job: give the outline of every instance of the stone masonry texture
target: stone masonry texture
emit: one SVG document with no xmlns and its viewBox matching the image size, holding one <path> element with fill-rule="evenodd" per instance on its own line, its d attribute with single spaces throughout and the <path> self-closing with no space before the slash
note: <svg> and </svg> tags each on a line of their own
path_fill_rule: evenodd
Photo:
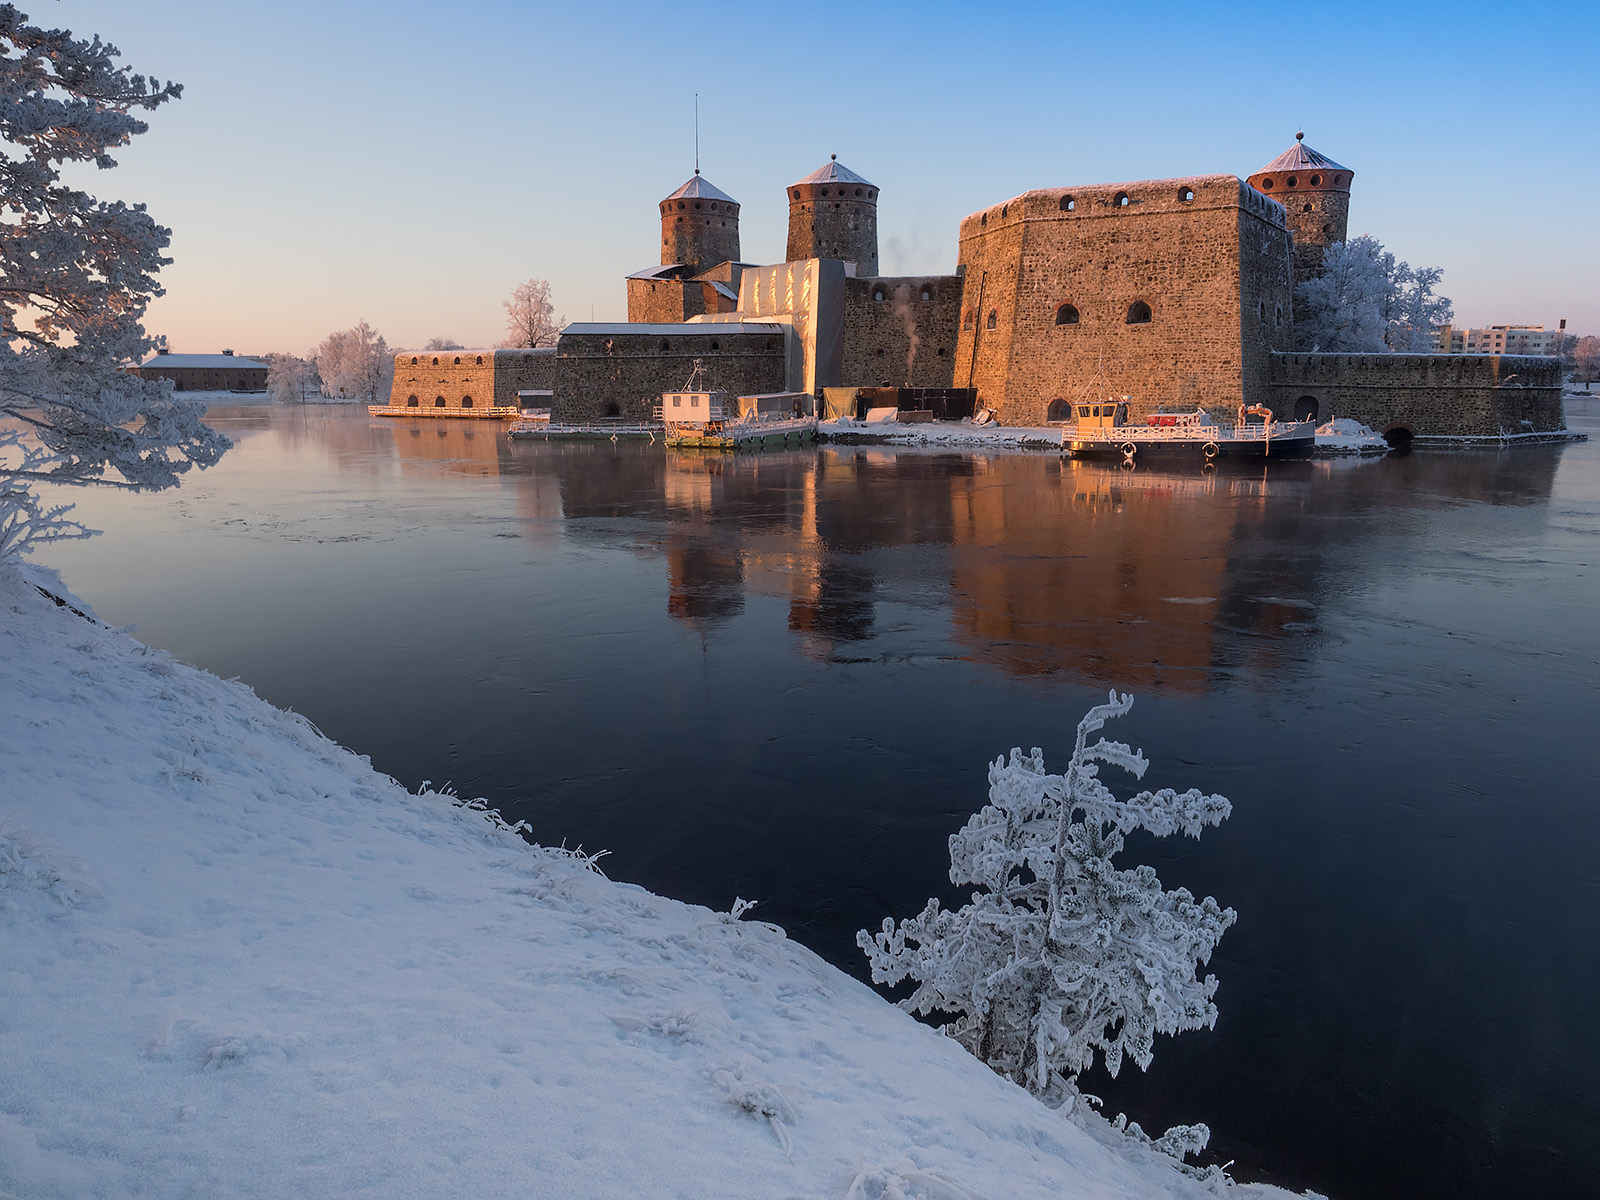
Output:
<svg viewBox="0 0 1600 1200">
<path fill-rule="evenodd" d="M 1200 405 L 1224 410 L 1270 396 L 1271 354 L 1291 347 L 1290 240 L 1283 209 L 1232 175 L 1031 191 L 967 217 L 961 223 L 958 262 L 964 288 L 953 383 L 977 388 L 979 404 L 995 408 L 1007 424 L 1040 424 L 1083 395 L 1129 395 L 1134 420 L 1157 408 Z"/>
<path fill-rule="evenodd" d="M 1353 418 L 1381 433 L 1401 428 L 1416 436 L 1494 436 L 1555 431 L 1564 427 L 1559 360 L 1551 357 L 1412 354 L 1327 354 L 1287 353 L 1272 355 L 1273 408 L 1286 412 L 1304 411 L 1314 402 L 1316 419 Z"/>
<path fill-rule="evenodd" d="M 909 386 L 951 388 L 952 383 L 963 281 L 957 276 L 846 278 L 844 351 L 840 382 L 845 386 Z"/>
</svg>

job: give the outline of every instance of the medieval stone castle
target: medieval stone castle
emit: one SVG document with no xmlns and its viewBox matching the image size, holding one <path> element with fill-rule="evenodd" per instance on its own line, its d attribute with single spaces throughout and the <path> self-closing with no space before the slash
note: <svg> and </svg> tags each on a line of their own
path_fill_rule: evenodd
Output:
<svg viewBox="0 0 1600 1200">
<path fill-rule="evenodd" d="M 1557 360 L 1524 356 L 1305 353 L 1294 351 L 1294 284 L 1320 270 L 1327 247 L 1346 238 L 1353 172 L 1304 145 L 1299 135 L 1291 148 L 1243 181 L 1232 174 L 1033 190 L 971 214 L 960 223 L 955 275 L 895 277 L 878 275 L 877 186 L 834 160 L 788 187 L 789 228 L 785 263 L 759 266 L 741 261 L 739 203 L 698 174 L 660 201 L 661 263 L 627 277 L 628 322 L 570 324 L 553 348 L 398 355 L 391 403 L 398 406 L 549 405 L 555 420 L 647 419 L 661 392 L 681 387 L 698 359 L 710 385 L 738 394 L 862 386 L 968 388 L 1007 425 L 1038 425 L 1065 418 L 1071 402 L 1089 392 L 1130 396 L 1135 419 L 1159 407 L 1202 405 L 1223 413 L 1242 404 L 1266 404 L 1283 419 L 1353 417 L 1395 438 L 1546 432 L 1562 427 Z"/>
</svg>

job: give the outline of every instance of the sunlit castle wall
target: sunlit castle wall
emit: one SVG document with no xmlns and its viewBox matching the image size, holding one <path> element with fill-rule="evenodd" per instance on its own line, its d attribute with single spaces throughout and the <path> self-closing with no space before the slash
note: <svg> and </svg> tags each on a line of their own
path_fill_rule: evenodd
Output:
<svg viewBox="0 0 1600 1200">
<path fill-rule="evenodd" d="M 696 173 L 692 179 L 660 203 L 662 234 L 661 261 L 663 265 L 683 264 L 696 274 L 724 261 L 738 261 L 740 257 L 739 204 Z"/>
<path fill-rule="evenodd" d="M 396 355 L 389 402 L 392 407 L 444 410 L 476 410 L 491 407 L 520 407 L 518 392 L 526 390 L 553 390 L 556 377 L 556 351 L 553 346 L 530 349 L 486 349 L 439 352 L 404 352 Z"/>
<path fill-rule="evenodd" d="M 1231 175 L 1033 190 L 966 217 L 960 227 L 958 270 L 964 277 L 962 312 L 953 370 L 955 387 L 976 387 L 980 405 L 996 408 L 1009 424 L 1034 424 L 1063 417 L 1069 403 L 1085 393 L 1129 395 L 1135 420 L 1162 406 L 1203 405 L 1226 412 L 1241 403 L 1271 401 L 1271 353 L 1292 345 L 1290 238 L 1283 207 Z"/>
</svg>

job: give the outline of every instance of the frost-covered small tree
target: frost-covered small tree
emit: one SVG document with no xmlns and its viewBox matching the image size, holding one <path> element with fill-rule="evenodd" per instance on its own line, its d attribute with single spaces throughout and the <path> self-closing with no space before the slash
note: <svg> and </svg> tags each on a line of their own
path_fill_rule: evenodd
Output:
<svg viewBox="0 0 1600 1200">
<path fill-rule="evenodd" d="M 1432 349 L 1436 327 L 1452 320 L 1452 302 L 1434 292 L 1444 272 L 1438 267 L 1412 268 L 1367 234 L 1327 248 L 1321 273 L 1297 285 L 1295 339 L 1299 349 L 1329 353 L 1420 352 Z"/>
<path fill-rule="evenodd" d="M 32 25 L 13 4 L 0 5 L 0 321 L 0 414 L 12 427 L 0 433 L 0 562 L 14 557 L 39 541 L 89 532 L 63 516 L 70 506 L 43 504 L 32 491 L 38 482 L 154 489 L 175 486 L 184 472 L 216 463 L 231 443 L 204 423 L 204 403 L 175 396 L 170 382 L 140 378 L 124 369 L 156 347 L 140 323 L 149 301 L 163 292 L 156 280 L 171 235 L 139 205 L 99 201 L 60 178 L 66 163 L 115 168 L 111 152 L 148 128 L 136 114 L 180 97 L 181 86 L 131 73 L 114 45 Z"/>
<path fill-rule="evenodd" d="M 359 400 L 373 404 L 387 400 L 393 375 L 394 359 L 385 339 L 363 320 L 350 329 L 331 334 L 318 346 L 313 355 L 324 395 L 334 399 Z"/>
<path fill-rule="evenodd" d="M 514 290 L 511 298 L 503 303 L 508 315 L 507 338 L 503 345 L 508 348 L 528 348 L 554 345 L 558 334 L 565 323 L 564 317 L 557 317 L 550 296 L 550 286 L 547 280 L 531 278 Z"/>
<path fill-rule="evenodd" d="M 267 389 L 276 402 L 286 404 L 304 403 L 309 392 L 316 390 L 320 386 L 314 364 L 295 355 L 283 353 L 274 353 L 267 356 L 268 366 Z"/>
<path fill-rule="evenodd" d="M 427 351 L 447 351 L 463 349 L 464 345 L 450 336 L 430 338 L 422 348 Z"/>
<path fill-rule="evenodd" d="M 1091 1065 L 1098 1050 L 1112 1076 L 1127 1057 L 1145 1069 L 1152 1059 L 1154 1036 L 1214 1025 L 1216 978 L 1195 976 L 1237 914 L 1208 898 L 1197 901 L 1186 889 L 1164 891 L 1152 867 L 1118 868 L 1113 862 L 1129 832 L 1142 828 L 1159 837 L 1179 832 L 1193 836 L 1228 817 L 1232 805 L 1223 796 L 1163 789 L 1119 800 L 1099 778 L 1099 764 L 1115 765 L 1141 778 L 1148 761 L 1124 743 L 1087 739 L 1109 720 L 1129 712 L 1133 698 L 1112 692 L 1108 703 L 1092 708 L 1078 725 L 1073 755 L 1063 775 L 1047 774 L 1040 750 L 998 759 L 989 768 L 989 803 L 950 838 L 951 881 L 979 885 L 970 904 L 952 912 L 933 898 L 918 916 L 857 934 L 876 982 L 891 985 L 910 979 L 917 987 L 900 1005 L 915 1013 L 945 1012 L 956 1016 L 943 1030 L 991 1067 L 1054 1106 L 1076 1096 L 1076 1076 Z"/>
</svg>

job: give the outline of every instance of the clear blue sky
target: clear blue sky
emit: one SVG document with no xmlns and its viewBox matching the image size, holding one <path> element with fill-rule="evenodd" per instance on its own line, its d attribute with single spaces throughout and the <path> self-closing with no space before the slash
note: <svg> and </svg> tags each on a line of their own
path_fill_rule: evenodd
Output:
<svg viewBox="0 0 1600 1200">
<path fill-rule="evenodd" d="M 490 345 L 503 334 L 502 300 L 526 277 L 547 277 L 567 319 L 624 319 L 624 274 L 659 261 L 657 202 L 693 172 L 693 93 L 700 92 L 702 171 L 742 203 L 742 255 L 751 262 L 782 259 L 787 217 L 784 186 L 836 155 L 880 187 L 880 252 L 885 273 L 953 271 L 961 216 L 1031 188 L 1217 173 L 1246 175 L 1287 148 L 1302 127 L 1308 144 L 1355 170 L 1350 233 L 1371 233 L 1413 265 L 1442 265 L 1459 324 L 1568 321 L 1575 333 L 1600 333 L 1600 134 L 1596 123 L 1600 4 L 1559 2 L 1524 9 L 1500 4 L 907 3 L 778 5 L 302 2 L 223 5 L 186 0 L 22 0 L 33 19 L 110 39 L 137 71 L 183 82 L 185 98 L 157 113 L 114 170 L 85 180 L 98 196 L 144 202 L 174 232 L 166 295 L 152 306 L 147 324 L 181 351 L 304 351 L 328 332 L 366 318 L 399 348 L 439 334 Z"/>
</svg>

